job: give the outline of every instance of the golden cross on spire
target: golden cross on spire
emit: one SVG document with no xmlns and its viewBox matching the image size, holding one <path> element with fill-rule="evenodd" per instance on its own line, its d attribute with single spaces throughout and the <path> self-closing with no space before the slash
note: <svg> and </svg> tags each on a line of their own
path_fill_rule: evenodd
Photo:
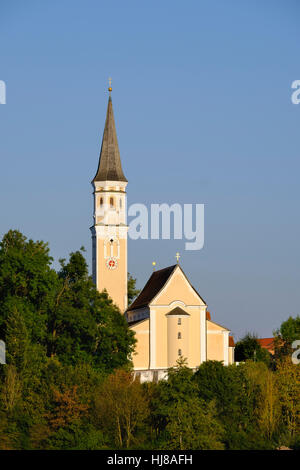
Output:
<svg viewBox="0 0 300 470">
<path fill-rule="evenodd" d="M 111 94 L 112 89 L 111 85 L 112 81 L 111 77 L 108 78 L 109 86 L 108 90 Z"/>
<path fill-rule="evenodd" d="M 178 251 L 175 256 L 177 260 L 177 265 L 179 263 L 180 255 Z"/>
<path fill-rule="evenodd" d="M 156 262 L 154 261 L 152 262 L 153 270 L 154 271 L 155 270 Z"/>
</svg>

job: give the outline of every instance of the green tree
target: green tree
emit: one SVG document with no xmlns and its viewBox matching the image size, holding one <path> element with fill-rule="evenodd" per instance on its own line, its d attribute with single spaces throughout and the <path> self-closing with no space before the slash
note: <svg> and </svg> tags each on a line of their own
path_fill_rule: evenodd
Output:
<svg viewBox="0 0 300 470">
<path fill-rule="evenodd" d="M 11 312 L 11 303 L 17 304 L 18 311 L 22 314 L 27 330 L 29 339 L 40 344 L 45 344 L 47 331 L 47 311 L 52 301 L 53 287 L 55 283 L 57 275 L 51 267 L 52 258 L 50 257 L 48 245 L 45 242 L 29 240 L 17 230 L 10 230 L 3 238 L 0 245 L 0 337 L 5 338 L 6 330 L 6 322 L 7 318 Z"/>
<path fill-rule="evenodd" d="M 293 364 L 290 357 L 286 357 L 277 364 L 276 377 L 276 385 L 279 402 L 281 406 L 281 419 L 283 440 L 282 444 L 292 445 L 296 441 L 300 442 L 300 399 L 299 401 L 300 393 L 300 365 Z"/>
<path fill-rule="evenodd" d="M 140 292 L 140 290 L 136 289 L 136 281 L 138 281 L 129 274 L 131 273 L 128 273 L 128 282 L 127 286 L 128 290 L 128 305 L 130 305 Z"/>
<path fill-rule="evenodd" d="M 238 362 L 246 361 L 247 360 L 260 361 L 265 363 L 269 366 L 271 358 L 269 352 L 262 348 L 256 336 L 249 333 L 247 333 L 241 340 L 236 343 L 235 348 L 235 360 Z"/>
<path fill-rule="evenodd" d="M 233 414 L 236 405 L 233 400 L 233 397 L 237 395 L 240 386 L 240 382 L 236 368 L 236 366 L 232 366 L 224 367 L 223 363 L 218 361 L 205 361 L 197 370 L 193 378 L 197 385 L 199 397 L 208 402 L 213 400 L 215 401 L 220 415 L 229 416 Z"/>
<path fill-rule="evenodd" d="M 61 269 L 58 274 L 59 281 L 52 308 L 49 312 L 48 321 L 48 355 L 52 357 L 56 354 L 63 363 L 73 364 L 84 361 L 92 364 L 96 367 L 109 372 L 118 367 L 128 365 L 135 344 L 134 333 L 129 329 L 125 318 L 105 292 L 99 293 L 88 273 L 87 265 L 81 251 L 71 253 L 68 263 L 61 259 Z"/>
<path fill-rule="evenodd" d="M 59 273 L 50 267 L 52 261 L 47 244 L 28 240 L 19 231 L 10 231 L 4 236 L 0 246 L 0 337 L 5 339 L 8 365 L 0 366 L 0 415 L 2 420 L 1 429 L 8 436 L 0 441 L 0 447 L 20 449 L 52 448 L 102 448 L 108 443 L 102 432 L 93 425 L 90 409 L 73 422 L 67 422 L 59 429 L 50 428 L 49 412 L 55 417 L 55 408 L 63 406 L 53 401 L 52 390 L 56 389 L 60 397 L 68 390 L 78 389 L 78 407 L 93 401 L 96 391 L 104 376 L 116 367 L 131 368 L 130 358 L 135 342 L 133 333 L 129 330 L 126 320 L 105 292 L 99 293 L 88 274 L 87 265 L 82 252 L 71 253 L 69 261 L 62 261 Z"/>
<path fill-rule="evenodd" d="M 156 441 L 154 445 L 160 448 L 167 449 L 220 449 L 224 447 L 221 441 L 223 436 L 223 429 L 217 417 L 217 409 L 212 400 L 205 400 L 199 397 L 198 383 L 192 370 L 188 368 L 186 360 L 181 358 L 177 363 L 176 367 L 169 369 L 167 380 L 161 381 L 156 385 L 146 386 L 150 397 L 151 422 L 151 428 L 154 429 L 154 434 Z"/>
<path fill-rule="evenodd" d="M 0 450 L 14 450 L 15 448 L 15 442 L 18 440 L 19 434 L 17 431 L 13 431 L 10 429 L 8 417 L 6 412 L 0 412 Z"/>
<path fill-rule="evenodd" d="M 181 358 L 177 363 L 176 367 L 170 368 L 168 371 L 168 376 L 167 380 L 162 380 L 156 385 L 148 388 L 150 399 L 150 408 L 151 412 L 150 421 L 150 428 L 154 431 L 155 439 L 161 441 L 164 437 L 165 430 L 168 423 L 168 417 L 171 409 L 180 402 L 184 402 L 189 399 L 197 397 L 197 386 L 193 380 L 193 371 L 187 367 L 185 358 Z"/>
<path fill-rule="evenodd" d="M 261 391 L 258 406 L 258 420 L 260 428 L 263 434 L 268 440 L 272 440 L 275 435 L 278 431 L 280 421 L 280 417 L 281 413 L 279 396 L 277 386 L 278 388 L 277 379 L 275 373 L 267 369 L 263 375 L 263 380 L 261 386 Z"/>
<path fill-rule="evenodd" d="M 100 388 L 95 399 L 95 413 L 98 420 L 98 424 L 108 433 L 112 435 L 116 445 L 120 448 L 124 447 L 129 448 L 133 442 L 136 442 L 136 436 L 138 428 L 143 426 L 149 412 L 147 398 L 141 385 L 137 380 L 134 380 L 133 375 L 123 370 L 117 370 L 110 375 Z"/>
<path fill-rule="evenodd" d="M 292 348 L 292 343 L 297 340 L 300 340 L 300 316 L 297 316 L 294 318 L 290 316 L 287 320 L 282 323 L 279 329 L 274 332 L 275 355 L 275 359 L 276 363 L 286 357 L 291 355 L 293 351 Z"/>
<path fill-rule="evenodd" d="M 293 341 L 298 340 L 300 339 L 300 316 L 298 315 L 294 318 L 290 316 L 287 320 L 282 323 L 279 329 L 276 333 L 280 336 L 283 341 L 291 344 Z"/>
<path fill-rule="evenodd" d="M 83 363 L 75 365 L 64 365 L 59 362 L 57 356 L 49 359 L 42 366 L 42 371 L 39 384 L 34 384 L 27 394 L 25 400 L 29 415 L 27 421 L 29 441 L 27 445 L 29 449 L 99 449 L 103 448 L 105 441 L 102 431 L 97 429 L 93 424 L 94 414 L 91 405 L 104 378 L 103 373 L 98 371 L 89 364 Z M 36 409 L 32 409 L 30 405 L 32 401 L 36 404 Z"/>
<path fill-rule="evenodd" d="M 130 366 L 130 358 L 135 345 L 134 333 L 129 329 L 125 318 L 105 292 L 99 293 L 88 274 L 87 264 L 80 250 L 71 254 L 68 262 L 61 260 L 61 270 L 57 273 L 51 267 L 51 259 L 48 246 L 45 242 L 29 240 L 18 231 L 8 231 L 0 244 L 0 337 L 5 340 L 8 333 L 13 350 L 23 347 L 28 339 L 30 352 L 35 356 L 43 347 L 49 357 L 56 355 L 63 363 L 73 364 L 84 361 L 109 372 L 118 367 Z"/>
<path fill-rule="evenodd" d="M 22 390 L 22 384 L 18 373 L 14 365 L 5 365 L 5 371 L 3 385 L 1 391 L 1 398 L 2 406 L 6 412 L 11 413 L 14 409 L 20 402 Z"/>
<path fill-rule="evenodd" d="M 28 359 L 28 335 L 23 316 L 19 309 L 22 304 L 18 305 L 19 302 L 14 302 L 12 298 L 10 304 L 10 312 L 6 320 L 6 339 L 7 359 L 7 363 L 15 365 L 18 372 L 20 372 L 26 367 Z"/>
<path fill-rule="evenodd" d="M 219 419 L 224 429 L 224 441 L 226 448 L 233 449 L 249 449 L 262 448 L 268 448 L 267 440 L 257 435 L 257 430 L 259 426 L 258 417 L 259 402 L 261 395 L 261 387 L 262 376 L 267 370 L 266 365 L 261 362 L 246 361 L 246 364 L 225 366 L 221 362 L 215 361 L 207 361 L 201 365 L 195 374 L 194 379 L 197 384 L 199 397 L 207 403 L 214 401 L 217 411 Z"/>
<path fill-rule="evenodd" d="M 224 444 L 222 443 L 223 431 L 222 427 L 217 419 L 215 407 L 213 401 L 207 404 L 202 400 L 192 397 L 188 397 L 185 401 L 174 402 L 173 406 L 169 407 L 168 418 L 168 423 L 166 427 L 167 437 L 163 445 L 164 449 L 189 450 L 220 450 L 224 448 Z"/>
</svg>

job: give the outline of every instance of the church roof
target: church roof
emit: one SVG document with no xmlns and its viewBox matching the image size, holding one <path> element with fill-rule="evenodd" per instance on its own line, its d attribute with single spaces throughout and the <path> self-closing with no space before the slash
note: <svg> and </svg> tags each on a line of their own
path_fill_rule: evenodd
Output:
<svg viewBox="0 0 300 470">
<path fill-rule="evenodd" d="M 130 306 L 127 311 L 129 311 L 145 307 L 149 305 L 154 298 L 160 291 L 164 286 L 176 268 L 179 267 L 184 275 L 186 277 L 180 266 L 176 264 L 169 267 L 156 271 L 154 271 L 138 296 Z M 193 286 L 191 286 L 204 303 L 205 302 Z M 187 278 L 185 279 L 189 282 Z"/>
<path fill-rule="evenodd" d="M 154 297 L 155 297 L 165 284 L 173 272 L 177 265 L 175 265 L 156 271 L 154 271 L 142 290 L 139 295 L 134 301 L 131 305 L 128 310 L 132 310 L 144 307 L 148 305 Z"/>
<path fill-rule="evenodd" d="M 120 156 L 117 137 L 115 124 L 111 96 L 109 96 L 106 118 L 99 161 L 97 172 L 92 182 L 99 181 L 122 181 L 127 182 L 122 169 Z"/>
</svg>

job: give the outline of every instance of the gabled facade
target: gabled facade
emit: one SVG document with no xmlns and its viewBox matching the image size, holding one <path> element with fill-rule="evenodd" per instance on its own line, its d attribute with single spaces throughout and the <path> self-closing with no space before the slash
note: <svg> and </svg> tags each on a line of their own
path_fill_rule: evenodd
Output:
<svg viewBox="0 0 300 470">
<path fill-rule="evenodd" d="M 135 332 L 137 340 L 136 353 L 133 358 L 135 373 L 141 376 L 141 380 L 153 380 L 165 377 L 168 368 L 175 366 L 178 359 L 183 356 L 187 361 L 188 367 L 195 369 L 203 362 L 210 359 L 222 361 L 227 365 L 233 362 L 233 351 L 229 344 L 229 330 L 208 319 L 206 303 L 190 283 L 181 267 L 177 264 L 173 266 L 154 272 L 137 298 L 129 308 L 126 314 L 130 328 Z"/>
</svg>

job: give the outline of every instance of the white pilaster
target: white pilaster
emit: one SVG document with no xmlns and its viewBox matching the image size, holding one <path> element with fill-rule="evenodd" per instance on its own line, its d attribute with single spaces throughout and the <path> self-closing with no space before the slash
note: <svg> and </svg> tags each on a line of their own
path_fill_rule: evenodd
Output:
<svg viewBox="0 0 300 470">
<path fill-rule="evenodd" d="M 226 365 L 226 367 L 229 363 L 229 350 L 228 346 L 229 342 L 229 331 L 224 331 L 223 329 L 223 333 L 224 349 L 224 365 Z"/>
<path fill-rule="evenodd" d="M 151 369 L 155 369 L 156 367 L 156 311 L 151 309 L 150 312 L 150 363 L 149 368 Z"/>
<path fill-rule="evenodd" d="M 200 364 L 205 361 L 206 361 L 206 313 L 206 307 L 200 307 L 200 356 Z"/>
</svg>

